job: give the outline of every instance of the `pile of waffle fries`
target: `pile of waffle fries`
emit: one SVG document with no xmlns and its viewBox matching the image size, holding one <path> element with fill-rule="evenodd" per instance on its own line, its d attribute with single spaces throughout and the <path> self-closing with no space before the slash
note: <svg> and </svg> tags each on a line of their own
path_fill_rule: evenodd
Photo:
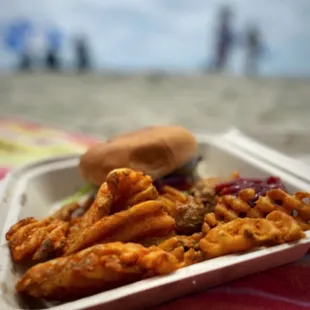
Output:
<svg viewBox="0 0 310 310">
<path fill-rule="evenodd" d="M 224 255 L 243 252 L 262 246 L 272 246 L 305 238 L 304 231 L 309 229 L 310 212 L 309 193 L 298 192 L 293 195 L 288 194 L 283 187 L 271 189 L 259 196 L 254 188 L 243 188 L 232 194 L 222 195 L 215 190 L 220 180 L 216 178 L 201 180 L 188 191 L 184 192 L 169 186 L 155 187 L 151 178 L 141 172 L 124 168 L 112 170 L 94 198 L 90 196 L 84 204 L 76 202 L 65 205 L 54 214 L 44 219 L 25 218 L 13 225 L 6 235 L 14 263 L 31 266 L 17 283 L 16 288 L 19 293 L 41 299 L 64 301 L 77 299 L 153 276 L 167 274 L 187 266 Z"/>
</svg>

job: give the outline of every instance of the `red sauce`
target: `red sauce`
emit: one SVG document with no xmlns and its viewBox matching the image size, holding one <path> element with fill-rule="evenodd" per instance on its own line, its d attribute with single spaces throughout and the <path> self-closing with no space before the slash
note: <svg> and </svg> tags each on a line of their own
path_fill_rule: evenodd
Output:
<svg viewBox="0 0 310 310">
<path fill-rule="evenodd" d="M 279 189 L 286 190 L 284 185 L 279 177 L 272 176 L 265 179 L 253 178 L 246 178 L 240 177 L 230 181 L 218 184 L 216 187 L 216 193 L 221 196 L 229 194 L 232 195 L 237 195 L 240 190 L 244 189 L 253 188 L 256 193 L 255 200 L 260 196 L 265 196 L 267 191 L 271 189 Z"/>
</svg>

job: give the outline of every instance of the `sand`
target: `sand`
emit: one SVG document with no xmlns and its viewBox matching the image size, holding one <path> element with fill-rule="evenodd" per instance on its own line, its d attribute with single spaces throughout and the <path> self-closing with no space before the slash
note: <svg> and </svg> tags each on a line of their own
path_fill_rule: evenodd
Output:
<svg viewBox="0 0 310 310">
<path fill-rule="evenodd" d="M 233 78 L 218 75 L 206 76 L 194 75 L 188 76 L 132 75 L 108 75 L 104 76 L 92 75 L 53 75 L 36 74 L 32 75 L 13 75 L 0 77 L 0 116 L 17 116 L 101 137 L 105 137 L 143 126 L 159 124 L 177 124 L 182 125 L 195 132 L 220 132 L 235 126 L 264 142 L 286 153 L 296 156 L 310 152 L 310 80 L 302 79 Z"/>
</svg>

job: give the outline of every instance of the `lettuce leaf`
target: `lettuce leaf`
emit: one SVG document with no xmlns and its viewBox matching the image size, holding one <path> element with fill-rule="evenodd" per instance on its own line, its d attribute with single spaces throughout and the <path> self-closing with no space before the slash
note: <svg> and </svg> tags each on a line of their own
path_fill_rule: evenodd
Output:
<svg viewBox="0 0 310 310">
<path fill-rule="evenodd" d="M 77 189 L 73 195 L 66 198 L 62 201 L 61 200 L 61 204 L 65 205 L 66 204 L 77 202 L 83 197 L 87 195 L 92 195 L 96 193 L 98 189 L 97 187 L 91 184 L 86 184 L 81 187 Z"/>
</svg>

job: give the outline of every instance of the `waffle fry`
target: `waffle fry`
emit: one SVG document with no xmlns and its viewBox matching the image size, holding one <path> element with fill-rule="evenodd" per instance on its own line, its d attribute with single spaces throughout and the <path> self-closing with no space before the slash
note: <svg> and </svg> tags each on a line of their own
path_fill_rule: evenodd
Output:
<svg viewBox="0 0 310 310">
<path fill-rule="evenodd" d="M 6 235 L 6 236 L 11 252 L 14 261 L 18 262 L 29 261 L 40 261 L 54 256 L 57 252 L 61 252 L 64 247 L 69 224 L 63 221 L 49 217 L 40 221 L 38 221 L 33 218 L 27 218 L 20 221 L 12 227 Z"/>
<path fill-rule="evenodd" d="M 156 247 L 145 248 L 139 244 L 129 243 L 114 242 L 107 244 L 98 244 L 81 251 L 77 254 L 59 258 L 37 265 L 29 269 L 23 277 L 18 282 L 16 286 L 17 291 L 30 296 L 52 300 L 68 301 L 93 294 L 122 285 L 134 282 L 151 276 L 169 274 L 178 268 L 178 263 L 174 255 Z"/>
<path fill-rule="evenodd" d="M 310 229 L 310 193 L 306 192 L 297 192 L 293 195 L 290 195 L 283 191 L 279 190 L 271 190 L 267 193 L 267 197 L 273 202 L 277 202 L 280 203 L 285 212 L 292 216 L 301 227 L 305 231 Z M 306 202 L 305 200 L 309 200 Z"/>
<path fill-rule="evenodd" d="M 291 216 L 283 212 L 278 211 L 274 211 L 267 215 L 266 219 L 273 222 L 274 225 L 280 230 L 282 239 L 281 242 L 288 242 L 298 240 L 305 237 L 305 233 L 302 230 L 302 228 L 295 219 Z"/>
<path fill-rule="evenodd" d="M 177 213 L 176 208 L 176 204 L 178 201 L 182 203 L 183 202 L 184 204 L 187 200 L 187 196 L 180 191 L 170 186 L 164 186 L 161 190 L 161 195 L 159 195 L 158 199 L 164 202 L 166 207 L 166 212 L 173 216 Z"/>
<path fill-rule="evenodd" d="M 239 218 L 218 226 L 212 229 L 201 239 L 199 243 L 201 251 L 206 254 L 208 258 L 212 258 L 228 254 L 243 252 L 259 246 L 266 246 L 280 244 L 285 242 L 298 240 L 305 237 L 305 235 L 300 227 L 292 217 L 280 211 L 272 211 L 267 217 L 267 219 L 261 218 Z"/>
<path fill-rule="evenodd" d="M 179 268 L 191 265 L 199 262 L 204 259 L 203 253 L 199 249 L 199 242 L 202 237 L 202 233 L 197 233 L 190 236 L 179 236 L 181 235 L 174 236 L 164 241 L 157 246 L 167 252 L 168 252 L 173 254 L 177 259 L 179 263 Z"/>
<path fill-rule="evenodd" d="M 74 231 L 71 236 L 69 231 L 66 241 L 64 252 L 65 255 L 70 255 L 97 243 L 104 243 L 117 241 L 126 242 L 137 241 L 145 237 L 155 236 L 158 237 L 169 236 L 175 227 L 175 220 L 164 211 L 163 203 L 161 201 L 153 200 L 148 200 L 148 201 L 137 204 L 131 208 L 114 214 L 109 216 L 104 217 L 88 228 L 77 233 Z"/>
<path fill-rule="evenodd" d="M 310 205 L 302 201 L 305 199 L 310 199 L 310 193 L 298 192 L 294 195 L 289 194 L 280 189 L 272 189 L 267 192 L 265 197 L 260 195 L 256 201 L 254 200 L 257 198 L 254 189 L 245 189 L 240 191 L 236 197 L 232 195 L 226 195 L 219 197 L 213 213 L 205 215 L 203 227 L 203 232 L 206 233 L 212 228 L 222 223 L 226 223 L 236 219 L 245 217 L 252 218 L 264 218 L 274 211 L 280 211 L 292 216 L 304 231 L 310 229 Z"/>
</svg>

